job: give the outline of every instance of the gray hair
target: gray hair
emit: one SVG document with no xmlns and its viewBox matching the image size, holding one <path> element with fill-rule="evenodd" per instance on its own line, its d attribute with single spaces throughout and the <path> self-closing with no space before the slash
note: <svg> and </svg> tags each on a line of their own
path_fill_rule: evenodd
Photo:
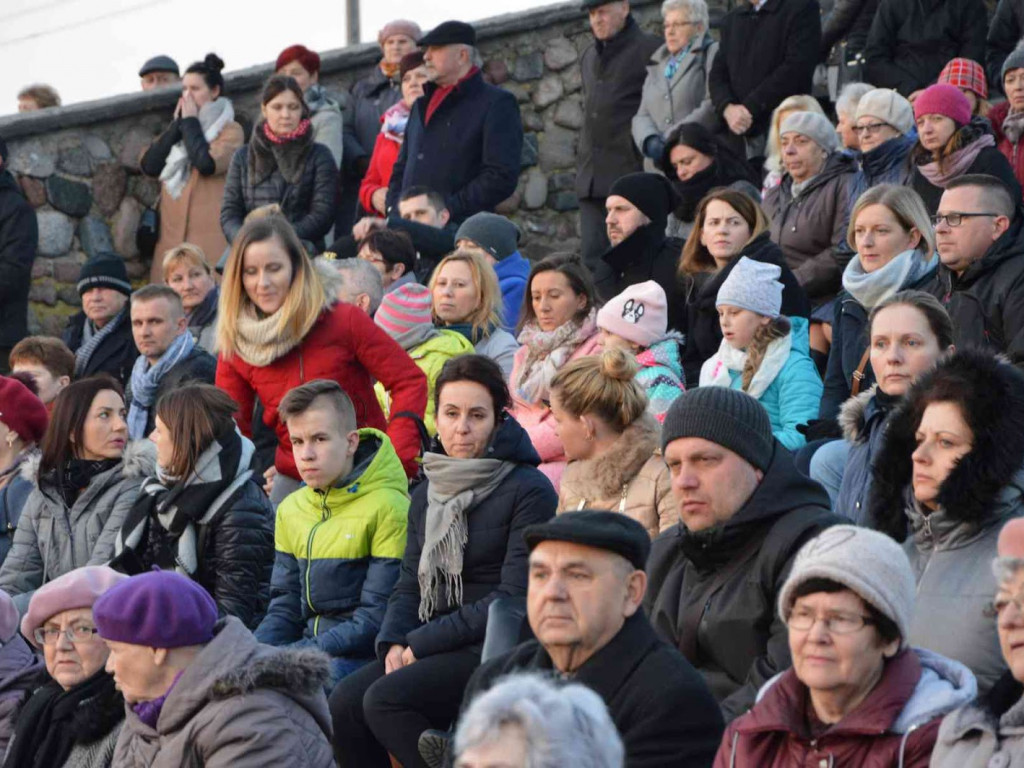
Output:
<svg viewBox="0 0 1024 768">
<path fill-rule="evenodd" d="M 998 585 L 1001 585 L 1014 578 L 1020 570 L 1024 569 L 1024 558 L 1012 557 L 995 557 L 992 562 L 992 571 Z"/>
<path fill-rule="evenodd" d="M 526 742 L 526 768 L 562 768 L 571 764 L 575 768 L 622 768 L 624 764 L 624 749 L 621 739 L 602 699 L 593 691 L 580 684 L 557 685 L 549 679 L 533 674 L 519 674 L 505 677 L 493 687 L 473 700 L 460 722 L 455 735 L 455 755 L 462 755 L 467 749 L 494 741 L 506 726 L 519 727 Z"/>
<path fill-rule="evenodd" d="M 862 97 L 867 93 L 874 90 L 874 86 L 866 83 L 854 82 L 844 86 L 837 97 L 835 105 L 835 110 L 837 114 L 841 113 L 846 115 L 851 118 L 855 118 L 857 105 Z"/>
<path fill-rule="evenodd" d="M 687 14 L 690 21 L 700 24 L 705 32 L 709 30 L 710 26 L 708 5 L 704 0 L 664 0 L 661 6 L 661 16 L 663 20 L 670 11 L 681 11 Z"/>
<path fill-rule="evenodd" d="M 384 292 L 382 278 L 379 271 L 368 260 L 356 258 L 348 258 L 329 262 L 338 273 L 341 280 L 339 292 L 343 299 L 350 302 L 357 296 L 364 293 L 368 295 L 370 301 L 369 314 L 373 315 L 382 302 Z"/>
</svg>

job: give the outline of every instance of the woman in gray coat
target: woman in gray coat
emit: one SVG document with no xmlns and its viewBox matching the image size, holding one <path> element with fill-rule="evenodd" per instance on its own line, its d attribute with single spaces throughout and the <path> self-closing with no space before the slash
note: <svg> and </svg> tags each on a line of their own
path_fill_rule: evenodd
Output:
<svg viewBox="0 0 1024 768">
<path fill-rule="evenodd" d="M 718 121 L 707 91 L 707 78 L 719 45 L 710 35 L 708 10 L 705 0 L 664 0 L 661 9 L 664 28 L 665 42 L 652 55 L 642 93 L 640 108 L 632 120 L 632 133 L 635 144 L 645 158 L 645 170 L 656 171 L 666 148 L 665 140 L 669 133 L 681 123 L 696 122 L 713 131 Z"/>
<path fill-rule="evenodd" d="M 992 577 L 990 568 L 1000 530 L 1007 521 L 1024 513 L 1024 373 L 984 351 L 965 349 L 944 358 L 934 370 L 920 377 L 890 418 L 883 444 L 874 463 L 874 489 L 869 502 L 869 524 L 903 542 L 917 580 L 916 609 L 908 632 L 910 642 L 966 664 L 978 679 L 979 696 L 987 693 L 1005 669 L 995 622 L 984 613 L 991 598 Z"/>
<path fill-rule="evenodd" d="M 78 567 L 107 563 L 113 555 L 116 534 L 138 495 L 143 478 L 155 470 L 155 449 L 149 441 L 127 442 L 126 415 L 121 385 L 104 373 L 72 383 L 56 399 L 49 427 L 43 440 L 41 457 L 25 467 L 25 474 L 36 484 L 21 513 L 11 549 L 0 570 L 0 588 L 12 596 L 23 614 L 37 588 Z"/>
</svg>

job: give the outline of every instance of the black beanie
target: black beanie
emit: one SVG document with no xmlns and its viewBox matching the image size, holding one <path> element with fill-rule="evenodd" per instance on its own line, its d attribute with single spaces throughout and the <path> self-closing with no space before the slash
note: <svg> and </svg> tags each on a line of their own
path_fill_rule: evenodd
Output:
<svg viewBox="0 0 1024 768">
<path fill-rule="evenodd" d="M 624 198 L 634 205 L 653 222 L 663 222 L 667 220 L 668 215 L 675 207 L 677 200 L 676 194 L 669 180 L 661 174 L 638 172 L 621 177 L 612 184 L 608 196 L 616 195 Z"/>
<path fill-rule="evenodd" d="M 695 437 L 708 440 L 732 451 L 761 471 L 767 470 L 774 452 L 774 438 L 768 412 L 755 398 L 741 391 L 719 386 L 705 386 L 685 391 L 672 403 L 665 417 L 662 430 L 662 449 L 663 453 L 668 444 L 680 438 Z"/>
<path fill-rule="evenodd" d="M 101 252 L 86 262 L 82 267 L 77 284 L 77 289 L 80 296 L 87 290 L 94 287 L 104 287 L 114 289 L 129 297 L 132 292 L 132 287 L 129 281 L 123 259 L 115 253 Z"/>
</svg>

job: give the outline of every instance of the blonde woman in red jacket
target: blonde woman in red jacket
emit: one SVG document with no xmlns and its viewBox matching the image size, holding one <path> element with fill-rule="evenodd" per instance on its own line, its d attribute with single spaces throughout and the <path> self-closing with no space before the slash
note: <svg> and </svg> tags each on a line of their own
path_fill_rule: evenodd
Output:
<svg viewBox="0 0 1024 768">
<path fill-rule="evenodd" d="M 282 217 L 273 215 L 246 223 L 235 238 L 222 282 L 218 316 L 216 385 L 231 395 L 240 406 L 236 419 L 243 434 L 251 435 L 251 418 L 257 396 L 264 407 L 263 422 L 279 435 L 273 470 L 268 470 L 272 500 L 276 503 L 300 484 L 286 427 L 278 418 L 278 405 L 289 389 L 318 378 L 336 380 L 354 402 L 358 426 L 386 430 L 410 478 L 417 473 L 420 439 L 416 421 L 401 414 L 423 416 L 427 391 L 426 378 L 405 352 L 359 308 L 337 300 L 336 292 L 308 257 L 291 225 Z M 391 397 L 393 418 L 388 425 L 373 392 L 373 380 L 381 381 Z"/>
</svg>

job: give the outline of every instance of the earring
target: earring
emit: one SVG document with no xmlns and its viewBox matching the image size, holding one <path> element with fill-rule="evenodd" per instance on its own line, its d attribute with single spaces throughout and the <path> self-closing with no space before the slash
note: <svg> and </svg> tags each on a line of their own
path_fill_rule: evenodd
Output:
<svg viewBox="0 0 1024 768">
<path fill-rule="evenodd" d="M 6 439 L 9 448 L 13 448 L 14 443 L 16 439 L 16 435 L 12 432 L 8 432 Z"/>
</svg>

